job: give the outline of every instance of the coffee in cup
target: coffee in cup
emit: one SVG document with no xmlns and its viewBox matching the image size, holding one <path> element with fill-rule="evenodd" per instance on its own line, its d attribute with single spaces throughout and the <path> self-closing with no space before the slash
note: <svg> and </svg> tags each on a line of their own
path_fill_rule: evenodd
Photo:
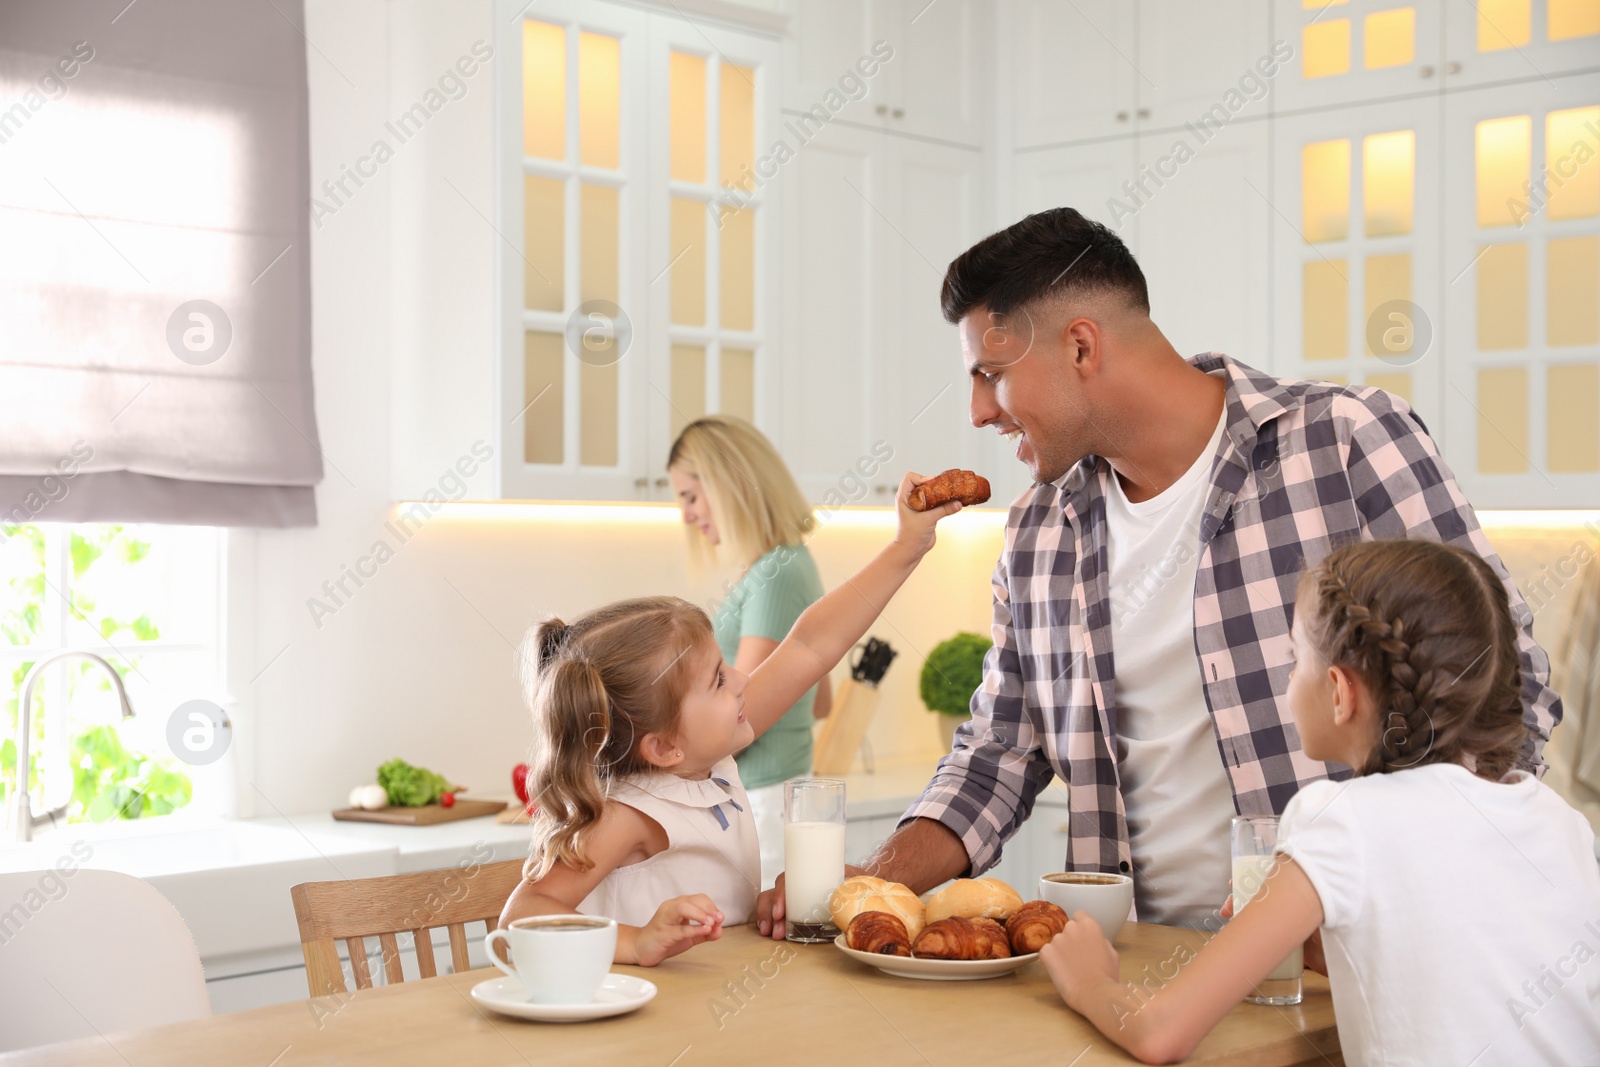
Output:
<svg viewBox="0 0 1600 1067">
<path fill-rule="evenodd" d="M 1062 872 L 1044 875 L 1040 881 L 1039 894 L 1041 898 L 1059 906 L 1071 917 L 1078 911 L 1086 912 L 1095 919 L 1108 939 L 1114 940 L 1126 921 L 1133 903 L 1133 881 L 1128 875 L 1093 872 Z"/>
<path fill-rule="evenodd" d="M 557 1005 L 588 1004 L 592 1001 L 613 963 L 617 939 L 617 925 L 614 919 L 576 914 L 527 916 L 490 932 L 484 943 L 489 960 L 505 973 L 519 979 L 533 1003 Z M 503 941 L 510 952 L 511 963 L 503 962 L 495 946 Z"/>
</svg>

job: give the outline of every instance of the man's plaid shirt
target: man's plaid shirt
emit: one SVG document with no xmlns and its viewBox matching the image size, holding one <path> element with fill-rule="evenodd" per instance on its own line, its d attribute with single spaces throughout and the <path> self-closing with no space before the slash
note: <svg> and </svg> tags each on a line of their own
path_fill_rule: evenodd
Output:
<svg viewBox="0 0 1600 1067">
<path fill-rule="evenodd" d="M 1194 661 L 1175 662 L 1173 670 L 1197 670 L 1239 814 L 1279 814 L 1301 785 L 1320 779 L 1349 777 L 1349 769 L 1305 757 L 1285 699 L 1291 667 L 1292 598 L 1302 568 L 1352 541 L 1409 538 L 1458 544 L 1483 556 L 1505 581 L 1519 628 L 1527 738 L 1520 761 L 1527 770 L 1542 770 L 1542 748 L 1561 713 L 1559 698 L 1548 686 L 1549 658 L 1531 637 L 1533 616 L 1483 532 L 1421 421 L 1402 400 L 1379 389 L 1273 378 L 1215 352 L 1192 358 L 1192 365 L 1226 379 L 1226 425 L 1201 518 L 1194 600 Z M 1070 824 L 1067 870 L 1129 872 L 1130 850 L 1115 749 L 1117 717 L 1105 505 L 1110 465 L 1090 455 L 1055 482 L 1032 486 L 1010 509 L 1003 551 L 993 576 L 993 641 L 971 714 L 926 790 L 902 819 L 934 818 L 961 837 L 975 876 L 998 862 L 1003 844 L 1028 816 L 1037 793 L 1059 774 L 1069 786 Z"/>
</svg>

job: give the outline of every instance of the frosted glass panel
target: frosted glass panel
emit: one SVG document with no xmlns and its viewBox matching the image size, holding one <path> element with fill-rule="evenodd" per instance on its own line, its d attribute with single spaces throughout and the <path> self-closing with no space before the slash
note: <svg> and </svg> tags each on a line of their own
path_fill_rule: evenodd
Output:
<svg viewBox="0 0 1600 1067">
<path fill-rule="evenodd" d="M 1551 111 L 1546 118 L 1546 159 L 1549 193 L 1546 211 L 1551 220 L 1590 217 L 1600 214 L 1600 156 L 1600 106 Z"/>
<path fill-rule="evenodd" d="M 1524 368 L 1481 369 L 1477 375 L 1478 441 L 1478 468 L 1481 473 L 1522 473 L 1528 470 L 1528 374 Z"/>
<path fill-rule="evenodd" d="M 705 58 L 673 51 L 669 63 L 669 106 L 670 176 L 672 180 L 697 183 L 706 182 L 707 128 L 707 71 Z"/>
<path fill-rule="evenodd" d="M 1302 228 L 1307 242 L 1343 240 L 1347 236 L 1350 201 L 1350 140 L 1337 140 L 1307 144 L 1302 151 L 1302 185 L 1303 215 Z"/>
<path fill-rule="evenodd" d="M 754 330 L 755 257 L 755 230 L 754 209 L 731 211 L 723 209 L 720 215 L 721 326 L 726 329 L 747 331 Z"/>
<path fill-rule="evenodd" d="M 707 212 L 706 205 L 698 201 L 673 197 L 670 202 L 670 248 L 672 256 L 670 276 L 671 296 L 671 323 L 679 325 L 701 326 L 705 324 L 707 258 L 705 241 Z"/>
<path fill-rule="evenodd" d="M 1302 7 L 1307 10 L 1318 10 L 1343 4 L 1348 2 L 1348 0 L 1302 0 Z"/>
<path fill-rule="evenodd" d="M 1412 402 L 1412 377 L 1410 373 L 1391 373 L 1387 374 L 1372 374 L 1366 375 L 1365 384 L 1381 389 L 1399 396 L 1409 404 Z"/>
<path fill-rule="evenodd" d="M 721 350 L 719 411 L 754 423 L 754 354 L 752 350 L 725 347 Z"/>
<path fill-rule="evenodd" d="M 565 159 L 566 62 L 564 29 L 556 25 L 529 20 L 523 23 L 523 81 L 524 153 L 528 156 L 550 159 Z"/>
<path fill-rule="evenodd" d="M 1529 342 L 1529 265 L 1528 246 L 1524 243 L 1490 245 L 1477 260 L 1477 346 L 1479 350 L 1525 349 Z"/>
<path fill-rule="evenodd" d="M 1527 45 L 1531 39 L 1532 10 L 1531 0 L 1474 0 L 1477 11 L 1477 46 L 1480 53 L 1492 52 Z"/>
<path fill-rule="evenodd" d="M 581 33 L 579 39 L 579 58 L 580 160 L 583 165 L 614 169 L 620 166 L 620 42 L 615 38 L 593 33 Z"/>
<path fill-rule="evenodd" d="M 1371 323 L 1379 308 L 1390 300 L 1411 300 L 1412 258 L 1409 252 L 1388 255 L 1368 256 L 1365 261 L 1365 294 L 1366 310 L 1363 322 Z M 1409 323 L 1387 318 L 1378 328 L 1382 343 L 1393 346 L 1385 348 L 1382 354 L 1393 357 L 1404 356 L 1410 352 L 1410 344 L 1404 340 L 1406 334 L 1415 334 Z M 1373 330 L 1367 329 L 1364 343 L 1367 355 L 1379 355 L 1371 349 L 1370 341 Z"/>
<path fill-rule="evenodd" d="M 1307 24 L 1302 30 L 1303 54 L 1303 77 L 1309 79 L 1345 74 L 1350 68 L 1351 21 L 1347 19 L 1329 19 Z"/>
<path fill-rule="evenodd" d="M 670 405 L 671 438 L 675 440 L 688 423 L 705 415 L 706 377 L 705 349 L 701 346 L 675 344 L 671 346 L 669 395 Z"/>
<path fill-rule="evenodd" d="M 1523 188 L 1530 179 L 1532 122 L 1529 116 L 1524 115 L 1481 121 L 1476 125 L 1475 158 L 1477 202 L 1477 223 L 1480 228 L 1518 224 L 1525 216 L 1526 195 Z"/>
<path fill-rule="evenodd" d="M 1348 355 L 1348 314 L 1349 300 L 1345 260 L 1328 261 L 1320 259 L 1305 262 L 1303 269 L 1303 349 L 1305 361 L 1343 360 Z"/>
<path fill-rule="evenodd" d="M 1600 470 L 1600 364 L 1584 364 L 1549 367 L 1547 374 L 1547 452 L 1549 469 L 1554 472 L 1592 472 Z"/>
<path fill-rule="evenodd" d="M 1414 61 L 1415 9 L 1408 7 L 1370 13 L 1364 18 L 1364 64 L 1369 70 L 1408 65 Z"/>
<path fill-rule="evenodd" d="M 561 334 L 528 332 L 525 336 L 523 405 L 528 405 L 522 415 L 524 434 L 524 461 L 528 463 L 559 464 L 563 461 L 563 355 L 564 339 Z"/>
<path fill-rule="evenodd" d="M 724 63 L 720 69 L 721 125 L 720 160 L 721 183 L 726 186 L 753 185 L 755 133 L 755 70 Z"/>
<path fill-rule="evenodd" d="M 1551 239 L 1547 247 L 1547 343 L 1552 346 L 1600 345 L 1600 236 L 1581 236 L 1562 239 Z"/>
<path fill-rule="evenodd" d="M 1600 0 L 1549 0 L 1548 17 L 1548 39 L 1553 42 L 1600 34 Z"/>
<path fill-rule="evenodd" d="M 1413 221 L 1415 134 L 1410 130 L 1366 136 L 1363 141 L 1363 196 L 1365 211 L 1365 234 L 1370 237 L 1411 233 Z"/>
<path fill-rule="evenodd" d="M 529 310 L 563 311 L 564 184 L 561 180 L 526 176 L 524 180 L 524 304 Z"/>
<path fill-rule="evenodd" d="M 585 184 L 580 189 L 581 228 L 580 267 L 580 300 L 604 299 L 615 303 L 619 300 L 618 277 L 619 231 L 619 193 L 617 189 Z"/>
<path fill-rule="evenodd" d="M 617 465 L 619 453 L 618 431 L 619 423 L 619 365 L 615 363 L 597 363 L 584 360 L 579 362 L 579 461 L 582 465 L 613 467 Z"/>
</svg>

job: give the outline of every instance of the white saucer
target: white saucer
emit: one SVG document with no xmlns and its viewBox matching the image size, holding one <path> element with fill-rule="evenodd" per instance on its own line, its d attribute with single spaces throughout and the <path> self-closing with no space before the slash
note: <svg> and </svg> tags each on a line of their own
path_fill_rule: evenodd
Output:
<svg viewBox="0 0 1600 1067">
<path fill-rule="evenodd" d="M 470 991 L 472 999 L 483 1006 L 504 1014 L 529 1020 L 549 1022 L 569 1022 L 590 1020 L 627 1013 L 637 1009 L 653 999 L 658 991 L 656 985 L 645 979 L 623 974 L 611 973 L 605 977 L 592 1002 L 586 1004 L 552 1005 L 531 1003 L 527 989 L 516 978 L 504 977 L 487 980 L 476 985 Z"/>
<path fill-rule="evenodd" d="M 895 976 L 928 980 L 957 981 L 997 977 L 1010 974 L 1038 958 L 1038 953 L 984 960 L 950 960 L 882 955 L 852 949 L 848 946 L 845 934 L 840 934 L 834 941 L 836 947 L 853 959 Z"/>
</svg>

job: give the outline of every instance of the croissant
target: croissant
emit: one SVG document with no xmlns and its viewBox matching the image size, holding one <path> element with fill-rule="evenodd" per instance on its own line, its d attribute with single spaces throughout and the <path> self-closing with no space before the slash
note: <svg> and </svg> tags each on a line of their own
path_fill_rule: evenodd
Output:
<svg viewBox="0 0 1600 1067">
<path fill-rule="evenodd" d="M 1011 916 L 1005 925 L 1011 949 L 1015 955 L 1024 955 L 1037 952 L 1065 927 L 1068 917 L 1064 910 L 1055 904 L 1044 900 L 1035 900 L 1026 903 Z"/>
<path fill-rule="evenodd" d="M 865 911 L 856 915 L 850 922 L 847 929 L 847 943 L 850 948 L 859 951 L 885 955 L 907 957 L 911 956 L 911 939 L 903 922 L 896 916 L 886 912 Z"/>
<path fill-rule="evenodd" d="M 950 469 L 914 487 L 908 495 L 908 503 L 912 510 L 922 512 L 959 498 L 963 505 L 970 506 L 985 503 L 990 499 L 991 492 L 989 482 L 974 472 L 960 469 Z"/>
<path fill-rule="evenodd" d="M 952 917 L 929 924 L 915 940 L 911 951 L 915 957 L 951 960 L 977 960 L 1006 958 L 1012 955 L 1003 926 L 991 919 L 969 919 L 961 917 Z"/>
</svg>

